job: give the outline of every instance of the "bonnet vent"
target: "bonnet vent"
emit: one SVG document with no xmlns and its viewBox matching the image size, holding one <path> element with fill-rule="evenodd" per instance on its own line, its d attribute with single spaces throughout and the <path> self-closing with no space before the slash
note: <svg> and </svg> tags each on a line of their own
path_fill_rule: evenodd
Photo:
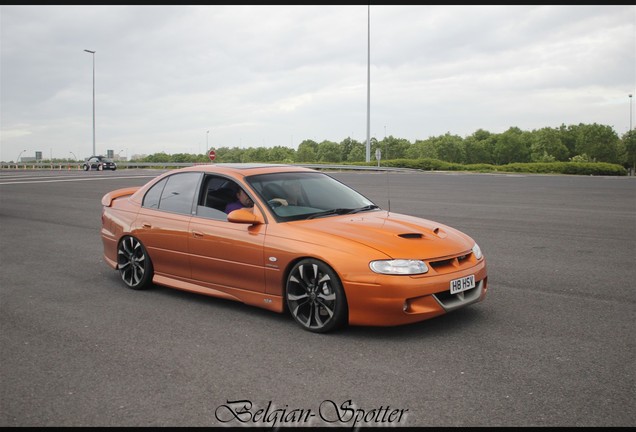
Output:
<svg viewBox="0 0 636 432">
<path fill-rule="evenodd" d="M 415 239 L 422 238 L 423 236 L 423 234 L 419 233 L 406 233 L 402 234 L 399 234 L 398 236 L 403 238 L 410 239 Z"/>
</svg>

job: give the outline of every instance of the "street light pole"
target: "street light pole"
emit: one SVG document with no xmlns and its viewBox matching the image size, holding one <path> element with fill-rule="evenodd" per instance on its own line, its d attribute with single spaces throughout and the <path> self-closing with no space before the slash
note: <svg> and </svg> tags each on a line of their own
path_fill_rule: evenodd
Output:
<svg viewBox="0 0 636 432">
<path fill-rule="evenodd" d="M 366 146 L 366 162 L 370 162 L 370 3 L 368 6 L 368 20 L 367 24 L 368 32 L 368 39 L 367 43 L 368 47 L 367 52 L 367 128 L 366 135 L 367 133 Z"/>
<path fill-rule="evenodd" d="M 93 132 L 93 146 L 92 155 L 96 155 L 95 142 L 95 52 L 97 51 L 93 51 L 85 49 L 84 51 L 89 53 L 92 54 L 93 72 L 93 88 L 92 93 L 93 97 L 92 106 L 93 122 L 92 120 Z"/>
<path fill-rule="evenodd" d="M 206 133 L 206 152 L 209 151 L 209 146 L 208 141 L 209 131 L 210 133 L 209 129 Z"/>
<path fill-rule="evenodd" d="M 22 150 L 19 154 L 18 159 L 17 157 L 16 163 L 21 161 L 21 158 L 20 160 L 22 153 L 23 153 L 27 150 Z"/>
<path fill-rule="evenodd" d="M 385 150 L 385 159 L 388 159 L 388 141 L 386 139 L 386 124 L 384 127 L 384 132 Z"/>
<path fill-rule="evenodd" d="M 74 159 L 74 161 L 77 161 L 77 157 L 76 156 L 73 152 L 68 152 L 73 155 Z"/>
<path fill-rule="evenodd" d="M 630 104 L 630 132 L 632 129 L 632 94 L 629 94 Z"/>
</svg>

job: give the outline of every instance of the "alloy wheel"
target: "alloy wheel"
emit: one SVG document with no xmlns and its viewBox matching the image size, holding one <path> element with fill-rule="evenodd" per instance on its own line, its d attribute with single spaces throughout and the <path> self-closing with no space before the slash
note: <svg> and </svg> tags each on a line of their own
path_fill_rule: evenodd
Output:
<svg viewBox="0 0 636 432">
<path fill-rule="evenodd" d="M 299 262 L 294 266 L 289 274 L 286 285 L 287 306 L 297 323 L 307 330 L 320 333 L 332 330 L 344 324 L 346 319 L 347 311 L 346 299 L 339 279 L 334 271 L 329 266 L 322 262 L 314 259 L 306 259 Z"/>
<path fill-rule="evenodd" d="M 141 242 L 132 236 L 126 236 L 120 243 L 118 249 L 118 268 L 122 279 L 127 286 L 133 289 L 144 289 L 149 285 L 152 278 L 152 264 Z"/>
</svg>

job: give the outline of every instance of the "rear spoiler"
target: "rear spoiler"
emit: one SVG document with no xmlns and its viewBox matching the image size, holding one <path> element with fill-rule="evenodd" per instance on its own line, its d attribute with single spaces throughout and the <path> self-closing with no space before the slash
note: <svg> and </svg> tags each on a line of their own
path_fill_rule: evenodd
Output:
<svg viewBox="0 0 636 432">
<path fill-rule="evenodd" d="M 131 195 L 137 191 L 141 186 L 131 187 L 119 189 L 110 192 L 104 195 L 101 200 L 101 204 L 104 206 L 109 207 L 111 206 L 113 200 L 125 196 Z"/>
</svg>

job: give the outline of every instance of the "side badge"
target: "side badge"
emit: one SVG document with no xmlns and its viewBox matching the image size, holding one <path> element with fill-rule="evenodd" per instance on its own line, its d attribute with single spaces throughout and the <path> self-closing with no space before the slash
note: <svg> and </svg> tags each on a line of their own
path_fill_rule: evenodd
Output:
<svg viewBox="0 0 636 432">
<path fill-rule="evenodd" d="M 274 263 L 276 263 L 278 258 L 271 256 L 268 258 L 269 263 L 266 263 L 265 266 L 267 268 L 278 270 L 278 265 Z"/>
</svg>

